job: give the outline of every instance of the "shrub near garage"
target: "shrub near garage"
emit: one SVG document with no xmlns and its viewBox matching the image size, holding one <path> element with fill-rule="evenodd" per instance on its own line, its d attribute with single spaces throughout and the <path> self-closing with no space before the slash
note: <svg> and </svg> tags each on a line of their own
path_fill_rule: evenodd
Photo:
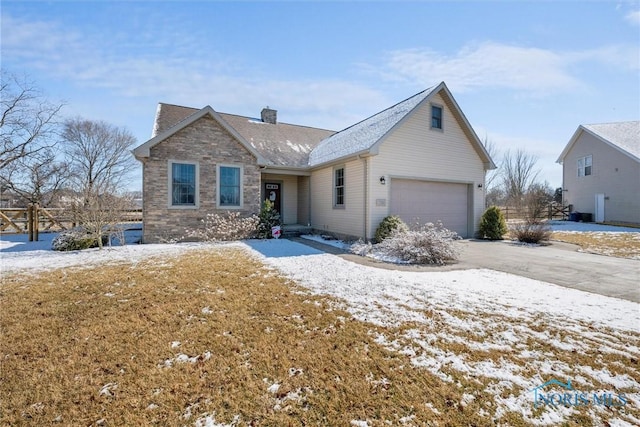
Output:
<svg viewBox="0 0 640 427">
<path fill-rule="evenodd" d="M 528 220 L 524 222 L 515 224 L 510 227 L 510 232 L 519 242 L 528 243 L 537 243 L 546 242 L 550 240 L 552 233 L 551 228 L 545 223 L 535 220 Z"/>
<path fill-rule="evenodd" d="M 404 222 L 401 218 L 395 215 L 389 215 L 382 220 L 378 226 L 375 233 L 375 238 L 376 242 L 380 243 L 381 242 L 390 236 L 396 231 L 405 232 L 409 230 L 408 226 Z"/>
<path fill-rule="evenodd" d="M 479 228 L 478 237 L 482 239 L 495 240 L 502 240 L 504 236 L 508 231 L 504 216 L 501 210 L 496 206 L 488 207 L 483 214 L 480 221 Z"/>
<path fill-rule="evenodd" d="M 454 247 L 453 242 L 460 237 L 454 232 L 445 228 L 440 221 L 435 224 L 429 223 L 421 226 L 414 230 L 404 231 L 396 231 L 388 238 L 376 246 L 386 254 L 397 257 L 402 260 L 414 264 L 431 264 L 442 265 L 449 261 L 457 260 L 457 252 Z"/>
</svg>

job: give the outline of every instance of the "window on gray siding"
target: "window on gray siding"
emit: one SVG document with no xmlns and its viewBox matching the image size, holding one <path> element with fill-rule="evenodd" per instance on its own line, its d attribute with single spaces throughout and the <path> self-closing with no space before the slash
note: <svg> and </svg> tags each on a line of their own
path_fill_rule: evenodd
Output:
<svg viewBox="0 0 640 427">
<path fill-rule="evenodd" d="M 431 108 L 431 128 L 438 129 L 442 129 L 442 119 L 443 111 L 442 107 L 434 105 L 432 105 Z"/>
<path fill-rule="evenodd" d="M 590 155 L 578 159 L 578 177 L 588 176 L 592 174 L 592 155 Z"/>
<path fill-rule="evenodd" d="M 334 206 L 339 207 L 344 207 L 345 190 L 344 167 L 334 169 Z"/>
<path fill-rule="evenodd" d="M 196 200 L 196 164 L 176 163 L 172 163 L 171 171 L 172 175 L 171 181 L 172 183 L 172 206 L 195 206 Z"/>
<path fill-rule="evenodd" d="M 240 206 L 241 196 L 241 181 L 240 183 L 241 172 L 239 167 L 220 166 L 219 170 L 220 172 L 220 184 L 219 188 L 220 192 L 219 206 Z"/>
</svg>

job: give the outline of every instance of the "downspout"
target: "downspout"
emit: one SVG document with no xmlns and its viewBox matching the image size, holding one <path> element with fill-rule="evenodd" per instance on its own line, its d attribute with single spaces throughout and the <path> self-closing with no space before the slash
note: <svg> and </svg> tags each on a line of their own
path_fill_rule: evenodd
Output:
<svg viewBox="0 0 640 427">
<path fill-rule="evenodd" d="M 364 163 L 363 172 L 364 202 L 364 227 L 363 234 L 365 242 L 368 241 L 368 237 L 369 211 L 369 196 L 368 179 L 369 173 L 368 168 L 369 166 L 368 157 L 361 157 Z"/>
</svg>

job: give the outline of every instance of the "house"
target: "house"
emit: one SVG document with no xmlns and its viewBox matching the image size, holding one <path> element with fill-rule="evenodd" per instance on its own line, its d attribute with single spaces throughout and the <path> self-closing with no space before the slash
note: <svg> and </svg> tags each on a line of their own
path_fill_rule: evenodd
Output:
<svg viewBox="0 0 640 427">
<path fill-rule="evenodd" d="M 143 163 L 143 194 L 144 242 L 155 242 L 184 235 L 185 228 L 197 228 L 206 213 L 238 209 L 243 214 L 258 213 L 262 200 L 268 198 L 274 201 L 284 225 L 300 224 L 324 233 L 345 237 L 371 239 L 381 219 L 390 214 L 397 214 L 408 222 L 440 221 L 466 238 L 474 234 L 484 207 L 484 173 L 495 165 L 448 89 L 444 81 L 339 132 L 277 122 L 277 110 L 264 108 L 259 119 L 218 112 L 209 106 L 197 109 L 160 103 L 158 107 L 152 138 L 134 150 L 135 157 Z"/>
<path fill-rule="evenodd" d="M 640 120 L 623 122 L 585 125 L 580 125 L 556 161 L 563 165 L 563 201 L 565 205 L 572 205 L 573 211 L 591 214 L 595 222 L 617 222 L 640 223 Z"/>
</svg>

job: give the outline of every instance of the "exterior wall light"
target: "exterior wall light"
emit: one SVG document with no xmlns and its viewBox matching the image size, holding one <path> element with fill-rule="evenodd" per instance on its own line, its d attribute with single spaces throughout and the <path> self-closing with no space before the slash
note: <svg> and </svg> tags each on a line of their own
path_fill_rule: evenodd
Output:
<svg viewBox="0 0 640 427">
<path fill-rule="evenodd" d="M 379 180 L 381 185 L 386 185 L 386 180 L 384 176 L 381 176 Z"/>
</svg>

